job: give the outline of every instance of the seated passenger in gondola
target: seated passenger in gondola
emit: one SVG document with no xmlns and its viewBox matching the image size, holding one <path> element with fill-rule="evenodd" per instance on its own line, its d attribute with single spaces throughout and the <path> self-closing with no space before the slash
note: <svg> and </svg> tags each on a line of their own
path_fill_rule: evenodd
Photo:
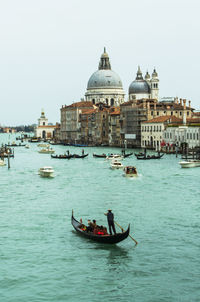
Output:
<svg viewBox="0 0 200 302">
<path fill-rule="evenodd" d="M 90 221 L 92 220 L 88 220 L 88 226 L 86 227 L 86 231 L 89 232 L 93 232 L 94 229 L 93 222 Z"/>
</svg>

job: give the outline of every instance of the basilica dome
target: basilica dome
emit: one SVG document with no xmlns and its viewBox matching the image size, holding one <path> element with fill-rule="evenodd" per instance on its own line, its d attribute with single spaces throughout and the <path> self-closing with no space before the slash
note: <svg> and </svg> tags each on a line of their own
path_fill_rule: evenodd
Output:
<svg viewBox="0 0 200 302">
<path fill-rule="evenodd" d="M 129 87 L 129 94 L 142 93 L 142 94 L 146 93 L 150 93 L 150 88 L 148 84 L 145 80 L 136 80 L 132 82 Z"/>
<path fill-rule="evenodd" d="M 88 90 L 92 89 L 101 88 L 115 88 L 122 89 L 122 83 L 120 78 L 115 72 L 110 69 L 100 69 L 93 73 L 88 82 L 87 88 Z"/>
<path fill-rule="evenodd" d="M 147 94 L 151 92 L 150 86 L 149 85 L 147 81 L 143 79 L 142 73 L 140 69 L 140 67 L 138 67 L 137 75 L 135 80 L 130 84 L 129 89 L 129 95 L 132 94 Z M 146 78 L 149 79 L 149 76 L 148 78 L 146 74 Z"/>
</svg>

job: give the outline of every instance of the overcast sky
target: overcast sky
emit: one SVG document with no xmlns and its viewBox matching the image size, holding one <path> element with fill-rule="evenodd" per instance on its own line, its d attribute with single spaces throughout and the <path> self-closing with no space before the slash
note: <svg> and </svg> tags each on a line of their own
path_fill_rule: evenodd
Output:
<svg viewBox="0 0 200 302">
<path fill-rule="evenodd" d="M 60 109 L 62 105 L 78 101 L 84 96 L 89 78 L 98 68 L 99 60 L 105 46 L 109 55 L 112 69 L 120 75 L 127 98 L 129 85 L 135 78 L 138 64 L 142 71 L 152 73 L 155 66 L 160 80 L 160 97 L 169 96 L 176 96 L 192 101 L 192 107 L 200 110 L 200 65 L 199 61 L 200 51 L 200 0 L 103 0 L 99 1 L 89 0 L 0 0 L 0 125 L 16 125 L 36 123 L 43 107 L 49 120 L 54 123 L 60 121 Z"/>
</svg>

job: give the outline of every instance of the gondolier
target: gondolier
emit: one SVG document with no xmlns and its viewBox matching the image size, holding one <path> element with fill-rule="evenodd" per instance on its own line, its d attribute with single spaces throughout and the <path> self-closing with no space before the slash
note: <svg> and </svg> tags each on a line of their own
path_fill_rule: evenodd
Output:
<svg viewBox="0 0 200 302">
<path fill-rule="evenodd" d="M 109 209 L 107 213 L 104 214 L 108 217 L 107 218 L 109 229 L 110 235 L 112 235 L 112 229 L 115 235 L 116 233 L 114 222 L 114 214 L 113 214 L 111 209 Z"/>
</svg>

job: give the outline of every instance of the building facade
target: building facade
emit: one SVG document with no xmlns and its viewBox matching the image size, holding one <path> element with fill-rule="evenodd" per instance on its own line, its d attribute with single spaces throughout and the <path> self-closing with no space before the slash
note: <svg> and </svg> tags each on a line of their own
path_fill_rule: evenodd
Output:
<svg viewBox="0 0 200 302">
<path fill-rule="evenodd" d="M 98 103 L 103 103 L 110 106 L 118 106 L 124 102 L 124 98 L 125 94 L 121 80 L 117 73 L 112 70 L 108 54 L 107 55 L 106 51 L 104 47 L 104 52 L 100 59 L 98 70 L 92 74 L 88 82 L 87 86 L 87 90 L 85 96 L 86 101 L 91 101 L 94 105 Z"/>
<path fill-rule="evenodd" d="M 36 128 L 35 129 L 34 133 L 35 137 L 45 139 L 50 139 L 54 138 L 55 134 L 55 130 L 58 126 L 58 124 L 56 125 L 49 125 L 48 122 L 48 118 L 46 118 L 44 110 L 42 110 L 40 118 L 38 120 L 38 124 Z"/>
</svg>

